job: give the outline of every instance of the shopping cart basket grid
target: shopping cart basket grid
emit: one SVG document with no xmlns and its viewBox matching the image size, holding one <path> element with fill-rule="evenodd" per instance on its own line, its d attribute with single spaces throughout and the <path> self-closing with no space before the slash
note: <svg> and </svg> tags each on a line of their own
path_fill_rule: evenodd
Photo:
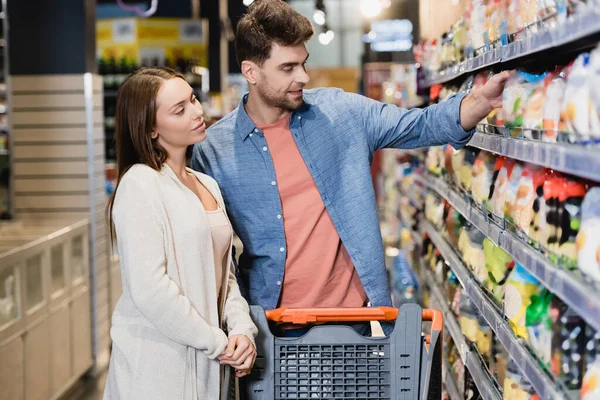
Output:
<svg viewBox="0 0 600 400">
<path fill-rule="evenodd" d="M 251 307 L 251 313 L 260 333 L 257 339 L 258 358 L 253 373 L 242 382 L 242 398 L 250 400 L 329 399 L 353 399 L 409 400 L 432 399 L 428 396 L 431 368 L 430 351 L 425 350 L 425 340 L 421 331 L 422 310 L 418 305 L 404 305 L 397 313 L 396 327 L 390 337 L 374 338 L 361 336 L 350 327 L 335 325 L 316 326 L 301 338 L 279 338 L 271 334 L 264 310 L 259 307 Z M 432 331 L 430 348 L 439 347 L 438 335 Z"/>
</svg>

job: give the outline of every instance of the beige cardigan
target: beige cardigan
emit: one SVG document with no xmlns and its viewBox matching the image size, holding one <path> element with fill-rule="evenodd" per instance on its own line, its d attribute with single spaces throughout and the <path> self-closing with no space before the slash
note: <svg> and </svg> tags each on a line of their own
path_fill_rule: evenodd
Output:
<svg viewBox="0 0 600 400">
<path fill-rule="evenodd" d="M 249 306 L 240 294 L 232 266 L 228 276 L 223 282 L 221 303 L 217 304 L 216 282 L 211 233 L 205 211 L 196 195 L 180 181 L 170 167 L 166 165 L 158 172 L 145 165 L 137 164 L 124 175 L 117 191 L 113 212 L 122 274 L 123 292 L 113 313 L 111 333 L 113 345 L 104 399 L 219 400 L 220 366 L 217 357 L 226 349 L 227 339 L 223 329 L 231 335 L 242 334 L 253 340 L 258 332 L 249 315 Z M 212 193 L 219 205 L 226 209 L 217 182 L 203 174 L 194 172 L 203 185 Z M 231 265 L 231 250 L 228 256 Z"/>
</svg>

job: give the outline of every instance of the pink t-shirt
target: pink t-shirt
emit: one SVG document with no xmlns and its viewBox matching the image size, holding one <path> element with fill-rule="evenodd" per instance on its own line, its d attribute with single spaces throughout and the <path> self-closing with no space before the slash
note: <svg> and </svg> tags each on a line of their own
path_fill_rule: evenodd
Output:
<svg viewBox="0 0 600 400">
<path fill-rule="evenodd" d="M 263 132 L 274 163 L 283 212 L 283 218 L 287 249 L 287 257 L 280 306 L 292 308 L 330 307 L 362 307 L 367 303 L 367 297 L 362 284 L 352 262 L 326 209 L 316 185 L 300 153 L 289 128 L 289 114 L 274 124 L 258 126 Z"/>
</svg>

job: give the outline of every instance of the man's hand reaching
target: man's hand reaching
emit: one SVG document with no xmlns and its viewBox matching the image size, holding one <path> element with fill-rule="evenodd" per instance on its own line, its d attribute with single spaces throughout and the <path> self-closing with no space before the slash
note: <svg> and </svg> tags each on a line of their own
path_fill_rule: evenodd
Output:
<svg viewBox="0 0 600 400">
<path fill-rule="evenodd" d="M 474 91 L 464 98 L 461 104 L 460 111 L 460 116 L 461 126 L 466 130 L 471 130 L 494 109 L 502 106 L 502 96 L 505 85 L 507 81 L 514 72 L 509 71 L 505 71 L 495 75 L 482 87 Z"/>
</svg>

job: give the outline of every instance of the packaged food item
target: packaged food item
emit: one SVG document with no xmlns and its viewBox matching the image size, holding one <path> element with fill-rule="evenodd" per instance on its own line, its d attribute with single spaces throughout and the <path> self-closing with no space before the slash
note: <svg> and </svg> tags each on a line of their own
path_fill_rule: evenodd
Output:
<svg viewBox="0 0 600 400">
<path fill-rule="evenodd" d="M 556 251 L 556 255 L 559 257 L 561 262 L 569 268 L 573 269 L 577 267 L 577 257 L 576 238 L 580 228 L 581 222 L 581 206 L 584 198 L 587 192 L 587 185 L 581 181 L 569 178 L 565 180 L 562 192 L 559 200 L 561 204 L 560 215 L 560 234 Z"/>
<path fill-rule="evenodd" d="M 561 174 L 553 171 L 549 173 L 543 186 L 543 203 L 540 203 L 539 215 L 537 219 L 538 227 L 535 231 L 540 248 L 549 253 L 556 250 L 560 226 L 560 217 L 559 213 L 560 205 L 560 198 L 563 188 L 565 179 Z"/>
<path fill-rule="evenodd" d="M 459 237 L 458 248 L 461 253 L 464 262 L 473 272 L 476 277 L 481 283 L 485 283 L 487 280 L 487 271 L 485 265 L 485 255 L 483 249 L 483 243 L 485 236 L 481 231 L 471 224 L 467 224 L 461 231 Z"/>
<path fill-rule="evenodd" d="M 455 178 L 455 175 L 453 167 L 452 160 L 453 155 L 456 150 L 453 149 L 451 145 L 445 145 L 444 148 L 444 169 L 446 174 L 445 176 L 448 181 L 453 182 L 454 182 Z"/>
<path fill-rule="evenodd" d="M 443 226 L 444 222 L 443 213 L 444 215 L 444 200 L 437 196 L 436 192 L 429 191 L 425 198 L 425 215 L 426 219 L 432 223 L 435 227 L 441 230 Z"/>
<path fill-rule="evenodd" d="M 516 263 L 513 271 L 510 275 L 505 285 L 504 308 L 504 312 L 507 317 L 512 328 L 516 335 L 528 340 L 528 335 L 526 327 L 526 316 L 527 308 L 531 303 L 532 296 L 539 294 L 541 287 L 539 281 L 532 275 L 520 264 Z"/>
<path fill-rule="evenodd" d="M 504 124 L 509 130 L 510 136 L 517 137 L 522 137 L 522 129 L 524 122 L 524 117 L 528 101 L 535 88 L 542 84 L 546 74 L 535 75 L 522 71 L 518 71 L 510 77 L 506 84 L 503 94 L 503 102 L 502 107 Z"/>
<path fill-rule="evenodd" d="M 517 38 L 524 28 L 521 15 L 521 3 L 526 0 L 510 0 L 509 3 L 507 15 L 507 31 L 510 42 Z"/>
<path fill-rule="evenodd" d="M 514 267 L 515 263 L 511 256 L 502 249 L 494 244 L 490 239 L 485 238 L 483 244 L 485 260 L 485 264 L 488 275 L 488 289 L 495 295 L 498 300 L 502 300 L 504 293 L 504 286 Z"/>
<path fill-rule="evenodd" d="M 492 184 L 492 180 L 494 173 L 494 168 L 496 161 L 496 156 L 492 153 L 481 151 L 477 157 L 473 168 L 471 189 L 473 200 L 478 204 L 487 207 L 487 203 L 489 200 L 490 189 Z"/>
<path fill-rule="evenodd" d="M 466 192 L 469 193 L 471 192 L 472 179 L 473 175 L 473 168 L 477 157 L 480 150 L 475 148 L 467 147 L 464 150 L 464 157 L 458 169 L 455 168 L 455 171 L 457 171 L 457 175 L 459 187 Z"/>
<path fill-rule="evenodd" d="M 464 159 L 466 150 L 464 147 L 463 149 L 457 150 L 452 149 L 451 165 L 451 169 L 453 172 L 453 181 L 456 187 L 459 187 L 459 177 L 461 170 L 462 164 L 464 163 Z"/>
<path fill-rule="evenodd" d="M 533 206 L 537 197 L 537 193 L 543 191 L 543 185 L 548 171 L 544 168 L 530 164 L 526 164 L 520 179 L 513 214 L 515 225 L 524 235 L 530 235 L 530 227 L 533 217 L 534 210 Z"/>
<path fill-rule="evenodd" d="M 553 331 L 552 336 L 552 351 L 551 372 L 570 390 L 577 390 L 581 388 L 585 364 L 584 356 L 585 350 L 585 322 L 559 298 L 555 296 L 552 300 L 552 308 L 551 312 Z"/>
<path fill-rule="evenodd" d="M 493 214 L 501 219 L 504 218 L 504 212 L 506 197 L 509 185 L 509 180 L 516 165 L 520 167 L 514 159 L 510 159 L 503 157 L 499 157 L 493 170 L 498 171 L 492 187 L 490 191 L 490 202 L 488 207 Z"/>
<path fill-rule="evenodd" d="M 493 363 L 490 367 L 490 371 L 496 379 L 500 386 L 500 387 L 504 387 L 505 380 L 510 357 L 506 348 L 500 341 L 496 335 L 493 335 L 493 343 L 492 347 L 493 351 Z"/>
<path fill-rule="evenodd" d="M 493 333 L 490 327 L 486 321 L 480 313 L 478 313 L 478 323 L 479 325 L 476 337 L 476 346 L 479 352 L 487 365 L 489 365 L 491 361 L 492 355 L 492 335 Z"/>
<path fill-rule="evenodd" d="M 477 343 L 477 337 L 479 328 L 478 315 L 477 309 L 476 309 L 467 295 L 461 295 L 459 309 L 460 307 L 460 314 L 459 321 L 461 329 L 465 337 L 469 342 L 473 343 Z"/>
<path fill-rule="evenodd" d="M 552 319 L 550 314 L 551 310 L 550 306 L 552 301 L 553 295 L 546 289 L 542 289 L 540 292 L 531 296 L 531 302 L 526 311 L 526 327 L 530 344 L 535 351 L 536 355 L 549 367 L 551 362 L 552 342 Z"/>
<path fill-rule="evenodd" d="M 449 241 L 454 247 L 458 247 L 458 240 L 461 228 L 466 224 L 466 220 L 463 215 L 451 207 L 450 208 L 446 220 L 446 229 L 448 236 Z"/>
<path fill-rule="evenodd" d="M 483 0 L 473 0 L 468 8 L 470 16 L 470 21 L 469 38 L 472 46 L 476 53 L 480 53 L 484 51 L 484 31 L 486 8 Z"/>
<path fill-rule="evenodd" d="M 546 96 L 543 108 L 543 130 L 542 141 L 549 143 L 557 143 L 558 133 L 561 128 L 560 126 L 561 116 L 561 110 L 564 99 L 564 95 L 566 87 L 566 73 L 564 69 L 560 68 L 550 75 L 545 79 L 546 89 Z"/>
<path fill-rule="evenodd" d="M 502 31 L 501 26 L 506 23 L 507 0 L 488 0 L 486 12 L 486 20 L 484 36 L 487 34 L 491 46 L 496 47 L 500 44 Z"/>
<path fill-rule="evenodd" d="M 578 265 L 579 269 L 586 278 L 600 284 L 600 187 L 595 187 L 588 191 L 581 206 L 581 227 L 577 236 L 576 242 Z"/>
<path fill-rule="evenodd" d="M 445 155 L 442 147 L 435 146 L 428 149 L 425 161 L 425 165 L 430 173 L 435 176 L 442 176 L 444 172 Z"/>
<path fill-rule="evenodd" d="M 514 167 L 511 173 L 506 194 L 504 210 L 504 217 L 506 221 L 510 223 L 514 226 L 515 224 L 515 214 L 517 206 L 516 202 L 519 194 L 519 190 L 521 178 L 524 168 L 523 164 L 517 163 Z"/>
<path fill-rule="evenodd" d="M 600 360 L 600 332 L 596 331 L 590 326 L 586 324 L 585 341 L 585 352 L 584 359 L 585 357 L 586 366 L 597 361 Z"/>
<path fill-rule="evenodd" d="M 593 363 L 589 364 L 586 373 L 584 377 L 580 395 L 580 400 L 595 400 L 600 399 L 600 359 Z"/>
<path fill-rule="evenodd" d="M 591 91 L 598 88 L 590 88 L 588 76 L 592 73 L 589 67 L 590 53 L 582 53 L 574 62 L 570 70 L 567 80 L 561 114 L 561 119 L 564 123 L 567 130 L 571 135 L 566 139 L 570 142 L 574 142 L 584 144 L 600 141 L 600 134 L 597 128 L 600 123 L 598 121 L 598 114 L 592 102 Z"/>
<path fill-rule="evenodd" d="M 547 96 L 545 83 L 545 79 L 532 83 L 532 90 L 529 96 L 525 101 L 525 106 L 523 114 L 523 133 L 524 137 L 529 139 L 540 140 L 540 134 L 543 126 L 544 106 Z"/>
<path fill-rule="evenodd" d="M 465 372 L 465 387 L 464 398 L 467 400 L 483 400 L 483 397 L 481 395 L 473 377 L 468 369 Z"/>
<path fill-rule="evenodd" d="M 506 377 L 504 381 L 504 387 L 503 399 L 508 400 L 539 400 L 540 398 L 536 394 L 530 382 L 524 377 L 523 377 L 521 372 L 512 358 L 511 358 L 507 368 Z"/>
</svg>

